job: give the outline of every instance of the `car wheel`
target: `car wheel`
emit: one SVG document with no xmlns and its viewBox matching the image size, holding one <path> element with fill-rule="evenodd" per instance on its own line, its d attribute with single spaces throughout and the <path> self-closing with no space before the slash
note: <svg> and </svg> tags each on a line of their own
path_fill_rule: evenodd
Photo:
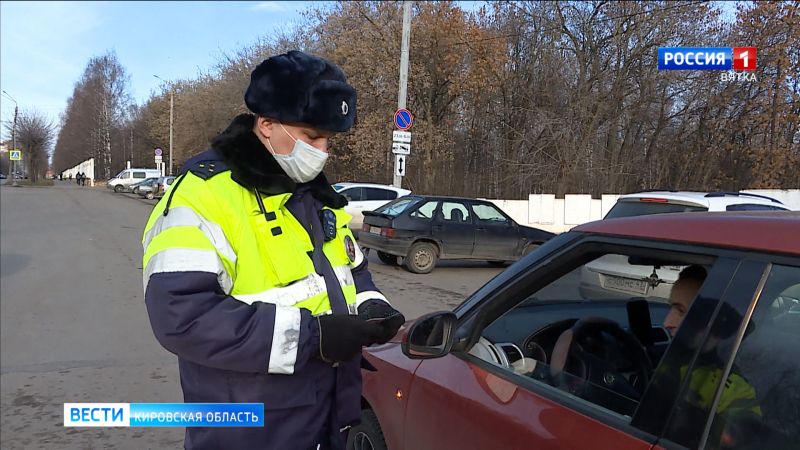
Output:
<svg viewBox="0 0 800 450">
<path fill-rule="evenodd" d="M 377 254 L 381 262 L 388 265 L 397 265 L 397 256 L 393 255 L 380 251 L 378 251 Z"/>
<path fill-rule="evenodd" d="M 387 448 L 384 437 L 377 418 L 372 410 L 366 409 L 362 411 L 360 424 L 350 429 L 347 442 L 347 450 L 387 450 Z"/>
<path fill-rule="evenodd" d="M 120 185 L 116 185 L 115 187 L 114 185 L 114 192 L 117 193 L 121 193 L 123 189 L 124 188 Z"/>
<path fill-rule="evenodd" d="M 426 242 L 418 242 L 412 245 L 409 251 L 408 256 L 404 259 L 404 263 L 410 272 L 421 274 L 426 274 L 431 272 L 435 267 L 438 257 L 438 253 L 437 249 L 433 244 Z"/>
<path fill-rule="evenodd" d="M 538 248 L 539 248 L 540 244 L 528 244 L 530 245 L 526 246 L 524 250 L 522 255 L 523 257 L 526 256 Z"/>
<path fill-rule="evenodd" d="M 147 192 L 146 194 L 146 198 L 148 199 L 152 199 L 154 198 L 154 194 L 151 192 Z"/>
</svg>

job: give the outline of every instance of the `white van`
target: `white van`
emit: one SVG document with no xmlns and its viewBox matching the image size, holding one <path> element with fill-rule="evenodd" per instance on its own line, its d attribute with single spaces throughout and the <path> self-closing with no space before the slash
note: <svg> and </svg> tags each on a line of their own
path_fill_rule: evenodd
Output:
<svg viewBox="0 0 800 450">
<path fill-rule="evenodd" d="M 161 177 L 161 171 L 156 169 L 134 168 L 130 168 L 122 171 L 113 178 L 107 182 L 107 188 L 112 189 L 117 193 L 129 190 L 131 185 L 139 182 L 151 177 Z"/>
</svg>

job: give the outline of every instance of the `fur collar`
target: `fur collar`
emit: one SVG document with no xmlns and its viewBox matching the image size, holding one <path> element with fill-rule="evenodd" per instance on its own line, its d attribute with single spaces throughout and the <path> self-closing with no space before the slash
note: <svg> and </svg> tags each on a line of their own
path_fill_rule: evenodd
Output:
<svg viewBox="0 0 800 450">
<path fill-rule="evenodd" d="M 255 116 L 251 114 L 242 114 L 234 118 L 228 128 L 213 139 L 211 145 L 213 149 L 219 152 L 232 171 L 232 179 L 247 189 L 255 188 L 266 195 L 275 195 L 285 193 L 294 193 L 297 189 L 298 185 L 295 181 L 288 177 L 272 155 L 252 131 L 255 123 Z M 314 197 L 325 205 L 332 208 L 341 208 L 348 204 L 347 199 L 334 191 L 324 174 L 320 173 L 315 179 L 308 183 L 311 192 Z"/>
</svg>

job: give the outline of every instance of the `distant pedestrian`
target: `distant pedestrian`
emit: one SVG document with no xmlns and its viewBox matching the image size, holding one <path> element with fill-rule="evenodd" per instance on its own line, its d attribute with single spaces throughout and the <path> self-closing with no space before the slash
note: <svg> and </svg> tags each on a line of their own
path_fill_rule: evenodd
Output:
<svg viewBox="0 0 800 450">
<path fill-rule="evenodd" d="M 81 181 L 81 185 L 83 186 L 87 185 L 86 184 L 87 175 L 84 173 L 82 173 Z"/>
<path fill-rule="evenodd" d="M 78 172 L 75 177 L 77 186 L 78 185 L 79 187 L 81 183 L 81 174 L 82 173 Z"/>
</svg>

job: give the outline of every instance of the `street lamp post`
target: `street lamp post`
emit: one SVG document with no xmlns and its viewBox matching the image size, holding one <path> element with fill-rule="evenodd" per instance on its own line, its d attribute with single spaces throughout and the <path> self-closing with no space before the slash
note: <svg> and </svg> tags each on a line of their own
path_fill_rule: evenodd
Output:
<svg viewBox="0 0 800 450">
<path fill-rule="evenodd" d="M 4 94 L 15 103 L 14 117 L 13 121 L 12 130 L 12 150 L 17 150 L 16 145 L 16 126 L 18 114 L 18 105 L 16 100 L 9 94 L 4 90 L 1 92 Z M 11 152 L 9 152 L 9 176 L 12 180 L 12 186 L 17 186 L 17 180 L 15 176 L 14 170 L 16 163 L 11 160 Z"/>
<path fill-rule="evenodd" d="M 168 82 L 157 75 L 152 75 L 156 78 L 164 82 L 169 84 L 170 88 L 170 108 L 169 131 L 169 175 L 172 176 L 173 174 L 173 133 L 174 101 L 174 89 L 171 83 Z"/>
</svg>

